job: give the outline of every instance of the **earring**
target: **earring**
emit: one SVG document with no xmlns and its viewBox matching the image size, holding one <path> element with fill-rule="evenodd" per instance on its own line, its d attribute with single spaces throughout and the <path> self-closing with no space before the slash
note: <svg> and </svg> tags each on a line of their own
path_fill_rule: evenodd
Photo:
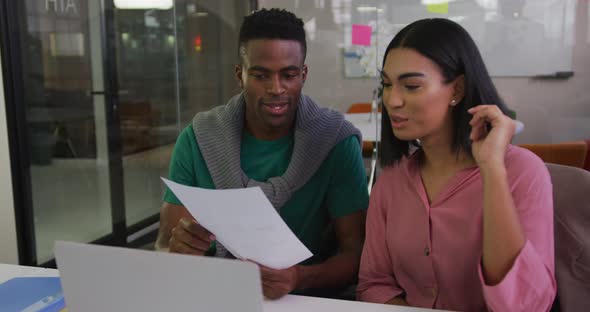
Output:
<svg viewBox="0 0 590 312">
<path fill-rule="evenodd" d="M 455 105 L 456 104 L 456 100 L 454 98 L 451 102 L 452 105 Z"/>
</svg>

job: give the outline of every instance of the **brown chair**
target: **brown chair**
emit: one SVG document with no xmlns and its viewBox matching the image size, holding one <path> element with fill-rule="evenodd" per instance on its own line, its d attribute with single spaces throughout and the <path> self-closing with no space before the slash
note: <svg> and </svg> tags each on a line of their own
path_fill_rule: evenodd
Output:
<svg viewBox="0 0 590 312">
<path fill-rule="evenodd" d="M 528 149 L 541 158 L 544 162 L 558 164 L 580 168 L 584 168 L 585 161 L 588 147 L 585 141 L 576 141 L 574 142 L 568 142 L 552 144 L 522 144 L 521 147 Z"/>
<path fill-rule="evenodd" d="M 584 168 L 585 170 L 590 171 L 590 139 L 586 139 L 588 140 L 585 140 L 587 147 L 587 151 Z"/>
<path fill-rule="evenodd" d="M 348 114 L 367 113 L 371 113 L 371 103 L 353 103 L 348 109 L 346 113 Z M 364 141 L 362 145 L 362 153 L 364 157 L 371 157 L 372 155 L 375 142 L 368 141 Z M 381 112 L 381 107 L 379 104 L 378 111 Z"/>
<path fill-rule="evenodd" d="M 348 109 L 346 113 L 370 113 L 371 111 L 371 103 L 353 103 Z M 381 105 L 378 106 L 378 111 L 381 112 Z"/>
<path fill-rule="evenodd" d="M 557 284 L 557 298 L 553 307 L 553 311 L 583 311 L 590 307 L 590 172 L 578 168 L 548 163 L 547 166 L 550 173 L 553 185 L 554 207 L 555 262 L 555 269 Z"/>
</svg>

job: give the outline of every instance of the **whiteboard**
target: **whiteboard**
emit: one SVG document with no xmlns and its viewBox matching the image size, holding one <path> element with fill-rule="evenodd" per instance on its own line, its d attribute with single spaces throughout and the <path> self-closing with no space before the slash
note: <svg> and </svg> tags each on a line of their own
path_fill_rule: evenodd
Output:
<svg viewBox="0 0 590 312">
<path fill-rule="evenodd" d="M 355 1 L 351 1 L 350 11 L 350 23 L 345 31 L 345 48 L 350 55 L 351 49 L 360 56 L 369 56 L 371 60 L 363 62 L 368 76 L 375 76 L 375 68 L 380 68 L 384 52 L 388 44 L 397 32 L 410 23 L 419 19 L 440 17 L 450 19 L 462 25 L 471 35 L 478 47 L 491 76 L 502 77 L 526 77 L 562 75 L 572 72 L 572 53 L 575 31 L 574 27 L 576 0 L 379 0 L 364 1 L 362 6 Z M 371 46 L 356 46 L 351 44 L 351 27 L 354 23 L 373 26 L 373 35 Z"/>
</svg>

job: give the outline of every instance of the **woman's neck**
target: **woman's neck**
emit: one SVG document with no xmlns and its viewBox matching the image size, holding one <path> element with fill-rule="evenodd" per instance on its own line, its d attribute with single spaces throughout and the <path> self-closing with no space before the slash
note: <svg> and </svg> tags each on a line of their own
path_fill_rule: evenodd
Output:
<svg viewBox="0 0 590 312">
<path fill-rule="evenodd" d="M 453 171 L 457 171 L 476 165 L 476 163 L 472 156 L 461 150 L 459 151 L 453 150 L 450 135 L 446 138 L 432 138 L 421 140 L 422 149 L 421 166 L 422 170 L 426 170 L 432 172 L 438 172 L 443 173 Z"/>
</svg>

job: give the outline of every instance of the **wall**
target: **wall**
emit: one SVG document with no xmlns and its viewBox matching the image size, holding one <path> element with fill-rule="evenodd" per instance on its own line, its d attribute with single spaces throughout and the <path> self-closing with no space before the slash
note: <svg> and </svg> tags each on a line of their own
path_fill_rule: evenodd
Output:
<svg viewBox="0 0 590 312">
<path fill-rule="evenodd" d="M 18 264 L 18 253 L 16 235 L 14 207 L 10 160 L 7 131 L 4 89 L 2 73 L 2 64 L 0 64 L 0 263 Z"/>
<path fill-rule="evenodd" d="M 590 82 L 590 5 L 587 0 L 578 0 L 576 10 L 575 25 L 576 31 L 573 52 L 572 66 L 575 76 L 566 80 L 538 80 L 523 78 L 498 78 L 494 79 L 497 88 L 505 100 L 517 113 L 518 118 L 524 122 L 526 130 L 515 139 L 515 143 L 539 143 L 568 141 L 586 139 L 590 138 L 590 94 L 589 90 Z"/>
<path fill-rule="evenodd" d="M 493 78 L 497 88 L 508 105 L 517 112 L 517 118 L 525 123 L 525 130 L 515 138 L 515 143 L 549 143 L 590 138 L 590 93 L 587 88 L 590 84 L 590 5 L 588 0 L 578 0 L 576 6 L 575 26 L 576 30 L 573 52 L 573 64 L 574 76 L 566 80 L 536 80 L 528 78 Z M 347 1 L 325 0 L 321 1 L 265 0 L 260 0 L 260 7 L 280 7 L 294 12 L 306 22 L 308 29 L 308 47 L 307 62 L 309 69 L 309 74 L 304 91 L 323 105 L 345 112 L 349 105 L 356 102 L 369 102 L 374 88 L 378 86 L 377 78 L 351 79 L 344 78 L 341 53 L 344 37 L 342 26 L 327 22 L 333 20 L 332 12 L 336 3 L 341 5 Z M 314 18 L 315 28 L 313 34 L 309 32 L 310 22 Z"/>
</svg>

